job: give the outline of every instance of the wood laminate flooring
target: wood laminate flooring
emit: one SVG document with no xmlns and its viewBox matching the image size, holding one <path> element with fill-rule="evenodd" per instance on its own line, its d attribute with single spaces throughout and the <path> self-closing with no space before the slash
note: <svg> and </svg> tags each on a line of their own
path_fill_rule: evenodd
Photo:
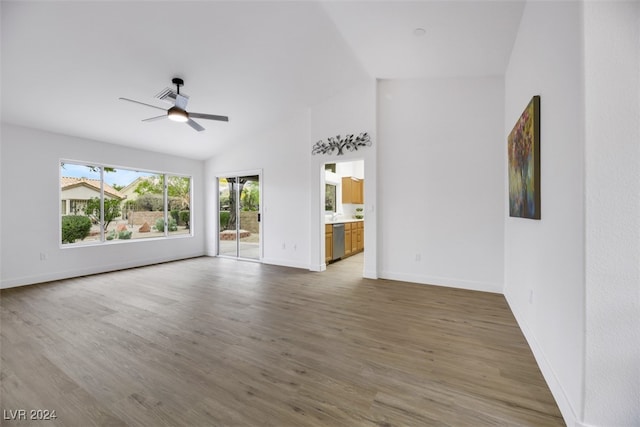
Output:
<svg viewBox="0 0 640 427">
<path fill-rule="evenodd" d="M 361 255 L 333 264 L 323 273 L 217 258 L 200 258 L 1 291 L 1 393 L 2 425 L 75 426 L 554 426 L 565 425 L 516 321 L 502 295 L 399 282 L 362 279 Z M 54 421 L 6 420 L 18 410 L 56 410 Z"/>
</svg>

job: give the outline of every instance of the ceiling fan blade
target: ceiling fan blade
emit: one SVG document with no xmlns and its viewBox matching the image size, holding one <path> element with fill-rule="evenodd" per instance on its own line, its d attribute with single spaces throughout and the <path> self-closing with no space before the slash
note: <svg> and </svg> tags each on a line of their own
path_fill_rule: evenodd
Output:
<svg viewBox="0 0 640 427">
<path fill-rule="evenodd" d="M 197 113 L 189 112 L 189 116 L 191 117 L 210 120 L 224 121 L 228 123 L 229 119 L 227 116 L 213 115 L 209 114 Z"/>
<path fill-rule="evenodd" d="M 204 128 L 196 122 L 191 119 L 188 119 L 187 124 L 197 131 L 200 132 L 205 130 L 205 128 Z"/>
<path fill-rule="evenodd" d="M 141 120 L 144 122 L 149 122 L 164 119 L 168 118 L 167 117 L 166 113 L 165 115 L 158 116 L 145 119 Z"/>
<path fill-rule="evenodd" d="M 185 96 L 178 94 L 176 96 L 175 106 L 176 106 L 181 109 L 186 110 L 187 105 L 189 98 Z"/>
<path fill-rule="evenodd" d="M 121 97 L 118 99 L 130 102 L 135 103 L 146 106 L 166 111 L 166 109 L 149 104 L 148 104 L 138 101 L 126 98 Z"/>
</svg>

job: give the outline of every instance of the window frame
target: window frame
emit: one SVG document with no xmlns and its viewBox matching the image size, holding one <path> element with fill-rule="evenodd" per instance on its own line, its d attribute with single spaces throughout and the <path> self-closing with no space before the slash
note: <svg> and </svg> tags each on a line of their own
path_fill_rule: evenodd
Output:
<svg viewBox="0 0 640 427">
<path fill-rule="evenodd" d="M 92 247 L 105 245 L 122 244 L 169 239 L 194 238 L 193 198 L 194 190 L 194 175 L 165 171 L 157 171 L 127 166 L 121 166 L 64 158 L 60 158 L 58 162 L 58 219 L 58 244 L 61 249 L 85 247 Z M 157 175 L 162 177 L 163 183 L 163 212 L 164 226 L 163 235 L 145 238 L 131 239 L 121 239 L 107 240 L 106 231 L 104 227 L 104 200 L 105 168 L 111 168 L 115 170 L 126 170 Z M 62 199 L 62 190 L 63 164 L 71 164 L 99 169 L 100 181 L 100 232 L 99 239 L 87 242 L 81 240 L 73 243 L 63 243 L 61 220 L 64 215 L 74 215 L 71 211 L 63 214 L 61 209 Z M 168 223 L 170 214 L 168 189 L 169 185 L 169 177 L 189 178 L 189 226 L 188 233 L 173 233 L 168 230 Z"/>
<path fill-rule="evenodd" d="M 325 182 L 325 214 L 335 214 L 337 211 L 337 203 L 338 185 L 333 183 L 327 182 Z M 333 204 L 333 209 L 331 210 L 327 210 L 327 198 L 330 197 Z M 333 192 L 332 196 L 327 195 L 329 194 L 328 189 L 329 187 L 333 187 L 332 193 Z"/>
</svg>

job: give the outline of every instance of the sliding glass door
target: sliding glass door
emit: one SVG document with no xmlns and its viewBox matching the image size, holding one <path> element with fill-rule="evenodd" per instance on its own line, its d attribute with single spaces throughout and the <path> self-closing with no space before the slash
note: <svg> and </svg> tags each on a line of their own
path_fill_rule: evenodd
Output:
<svg viewBox="0 0 640 427">
<path fill-rule="evenodd" d="M 260 174 L 253 175 L 231 175 L 218 178 L 219 200 L 219 220 L 218 255 L 245 259 L 260 260 L 261 256 L 260 179 Z"/>
</svg>

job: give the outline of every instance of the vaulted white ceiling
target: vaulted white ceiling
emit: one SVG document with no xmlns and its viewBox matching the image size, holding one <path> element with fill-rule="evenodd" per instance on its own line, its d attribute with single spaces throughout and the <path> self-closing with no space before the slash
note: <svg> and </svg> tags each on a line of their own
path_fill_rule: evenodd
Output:
<svg viewBox="0 0 640 427">
<path fill-rule="evenodd" d="M 317 104 L 369 76 L 377 78 L 415 78 L 440 76 L 503 74 L 511 51 L 523 9 L 522 1 L 324 2 L 274 2 L 270 1 L 248 2 L 152 2 L 49 2 L 1 1 L 2 121 L 56 132 L 204 160 L 227 146 L 259 132 L 297 108 Z M 118 100 L 121 96 L 164 107 L 154 95 L 170 85 L 172 77 L 183 77 L 186 85 L 180 90 L 190 96 L 189 111 L 230 116 L 229 123 L 197 120 L 207 130 L 198 133 L 185 125 L 164 120 L 144 123 L 140 120 L 158 115 L 158 110 Z M 418 27 L 426 31 L 419 37 L 413 33 Z"/>
<path fill-rule="evenodd" d="M 327 2 L 323 5 L 339 30 L 365 68 L 373 77 L 387 79 L 482 75 L 503 75 L 514 43 L 524 6 L 524 1 L 425 1 L 403 2 L 393 1 Z"/>
</svg>

